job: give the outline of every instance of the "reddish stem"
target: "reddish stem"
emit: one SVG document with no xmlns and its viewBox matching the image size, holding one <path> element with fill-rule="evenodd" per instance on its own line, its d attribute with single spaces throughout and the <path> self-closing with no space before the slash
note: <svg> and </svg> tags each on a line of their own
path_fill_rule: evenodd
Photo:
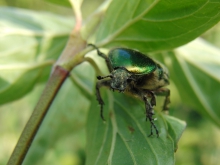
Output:
<svg viewBox="0 0 220 165">
<path fill-rule="evenodd" d="M 29 149 L 34 138 L 49 108 L 57 93 L 64 81 L 67 77 L 69 73 L 70 72 L 66 70 L 59 66 L 56 66 L 40 98 L 33 112 L 24 129 L 14 150 L 9 160 L 8 165 L 21 165 L 27 153 L 28 149 Z"/>
</svg>

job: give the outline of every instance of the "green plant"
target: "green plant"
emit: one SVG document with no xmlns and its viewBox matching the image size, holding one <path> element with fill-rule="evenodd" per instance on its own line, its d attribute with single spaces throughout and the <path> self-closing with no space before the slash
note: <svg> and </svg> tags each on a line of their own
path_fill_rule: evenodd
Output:
<svg viewBox="0 0 220 165">
<path fill-rule="evenodd" d="M 174 164 L 174 152 L 177 148 L 177 143 L 185 127 L 185 122 L 162 113 L 159 104 L 156 115 L 158 119 L 156 124 L 159 126 L 160 138 L 148 138 L 150 124 L 144 121 L 144 106 L 138 99 L 116 93 L 112 94 L 106 90 L 102 90 L 105 102 L 104 116 L 108 116 L 106 123 L 102 122 L 99 113 L 99 108 L 94 94 L 95 74 L 105 75 L 106 71 L 105 63 L 94 54 L 88 54 L 93 48 L 87 47 L 87 43 L 94 43 L 101 48 L 110 48 L 116 46 L 133 48 L 148 53 L 156 59 L 164 63 L 169 69 L 171 76 L 171 84 L 175 84 L 183 103 L 196 109 L 203 115 L 207 117 L 220 127 L 218 94 L 219 90 L 219 50 L 199 39 L 185 46 L 172 50 L 194 39 L 220 21 L 219 8 L 220 4 L 214 0 L 207 1 L 199 0 L 195 2 L 188 0 L 171 2 L 163 0 L 150 1 L 136 0 L 131 1 L 123 0 L 106 1 L 82 23 L 80 10 L 81 1 L 62 1 L 50 0 L 50 2 L 73 6 L 75 13 L 75 25 L 72 18 L 67 18 L 49 13 L 43 13 L 11 8 L 0 8 L 1 27 L 4 35 L 0 40 L 1 44 L 0 79 L 0 103 L 4 104 L 23 97 L 38 84 L 47 83 L 39 101 L 26 127 L 10 160 L 10 164 L 18 164 L 22 162 L 28 148 L 50 105 L 62 85 L 61 90 L 51 107 L 35 138 L 25 159 L 24 164 L 39 163 L 39 159 L 49 147 L 54 145 L 58 140 L 73 132 L 81 134 L 79 130 L 86 124 L 86 164 L 170 164 Z M 86 120 L 86 111 L 89 112 Z"/>
</svg>

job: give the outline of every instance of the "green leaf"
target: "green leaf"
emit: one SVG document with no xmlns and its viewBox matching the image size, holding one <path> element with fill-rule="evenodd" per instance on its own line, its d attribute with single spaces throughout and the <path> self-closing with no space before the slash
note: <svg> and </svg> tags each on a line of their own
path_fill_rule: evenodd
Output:
<svg viewBox="0 0 220 165">
<path fill-rule="evenodd" d="M 213 44 L 219 48 L 220 48 L 220 39 L 219 41 L 220 35 L 220 23 L 217 24 L 212 28 L 202 35 L 202 37 Z"/>
<path fill-rule="evenodd" d="M 173 52 L 168 53 L 164 53 L 164 61 L 170 72 L 170 76 L 177 88 L 181 98 L 181 102 L 192 107 L 198 111 L 204 116 L 207 117 L 216 124 L 220 127 L 220 113 L 219 109 L 220 105 L 219 99 L 220 85 L 220 50 L 201 39 L 196 39 L 196 40 L 184 46 L 177 49 Z"/>
<path fill-rule="evenodd" d="M 1 99 L 0 100 L 0 104 L 1 104 L 15 100 L 21 97 L 27 93 L 27 92 L 31 91 L 37 82 L 39 82 L 39 80 L 42 74 L 45 70 L 48 70 L 48 66 L 49 66 L 52 64 L 48 62 L 49 63 L 45 63 L 45 67 L 42 62 L 42 65 L 32 66 L 26 67 L 28 66 L 24 66 L 25 69 L 23 69 L 17 70 L 21 67 L 14 67 L 12 66 L 9 68 L 0 67 L 1 72 L 0 85 L 0 95 Z M 8 82 L 10 81 L 11 78 L 12 80 L 12 82 Z M 15 70 L 14 70 L 11 68 L 15 68 Z"/>
<path fill-rule="evenodd" d="M 123 94 L 106 92 L 103 95 L 105 103 L 104 110 L 104 115 L 107 122 L 103 122 L 100 116 L 100 111 L 97 100 L 93 99 L 89 112 L 87 126 L 87 155 L 86 164 L 89 165 L 117 164 L 124 165 L 131 165 L 150 164 L 154 165 L 159 164 L 165 164 L 174 165 L 174 154 L 177 142 L 182 133 L 185 128 L 185 123 L 173 118 L 157 112 L 156 116 L 158 120 L 155 123 L 160 133 L 159 138 L 155 137 L 147 137 L 150 133 L 150 123 L 145 121 L 145 112 L 144 103 L 132 97 Z"/>
<path fill-rule="evenodd" d="M 74 84 L 68 78 L 65 82 L 53 103 L 41 126 L 25 159 L 24 164 L 46 164 L 47 157 L 46 156 L 52 150 L 56 156 L 58 161 L 64 155 L 68 153 L 73 155 L 77 153 L 80 148 L 84 150 L 85 144 L 85 124 L 87 116 L 87 112 L 90 104 L 89 100 L 83 96 L 78 85 Z M 94 81 L 95 73 L 92 67 L 89 64 L 85 63 L 74 69 L 73 73 L 75 77 L 81 81 L 81 86 L 85 86 L 91 91 L 87 91 L 87 93 L 91 93 L 93 89 L 91 87 Z M 59 147 L 58 143 L 62 143 L 63 144 Z M 50 162 L 47 164 L 53 164 L 55 163 Z M 64 164 L 62 163 L 56 163 L 55 164 Z M 83 75 L 81 74 L 83 69 Z"/>
<path fill-rule="evenodd" d="M 56 4 L 57 5 L 59 5 L 67 7 L 71 7 L 71 5 L 69 1 L 70 0 L 60 0 L 62 1 L 58 0 L 45 0 L 45 1 Z"/>
<path fill-rule="evenodd" d="M 0 59 L 0 104 L 2 104 L 18 99 L 23 96 L 28 92 L 32 90 L 35 84 L 46 81 L 50 73 L 51 67 L 54 62 L 58 57 L 62 51 L 65 45 L 68 38 L 70 32 L 73 26 L 73 19 L 59 16 L 54 14 L 49 13 L 37 12 L 13 8 L 0 8 L 0 52 L 1 50 Z"/>
<path fill-rule="evenodd" d="M 191 43 L 187 45 L 176 50 L 177 54 L 176 56 L 177 62 L 180 66 L 183 76 L 184 80 L 180 85 L 178 79 L 178 90 L 179 88 L 182 96 L 183 88 L 184 90 L 183 84 L 190 84 L 190 88 L 186 90 L 189 92 L 184 92 L 184 99 L 191 105 L 204 115 L 208 117 L 220 127 L 220 113 L 219 109 L 220 105 L 219 99 L 220 83 L 220 75 L 219 77 L 220 69 L 220 50 L 206 42 L 198 39 Z M 190 95 L 190 97 L 186 97 Z"/>
<path fill-rule="evenodd" d="M 170 136 L 173 139 L 174 145 L 175 152 L 178 148 L 178 142 L 185 128 L 186 124 L 186 123 L 176 118 L 166 115 L 165 114 L 165 118 L 167 123 Z"/>
<path fill-rule="evenodd" d="M 113 0 L 100 27 L 96 41 L 97 45 L 111 47 L 120 45 L 120 46 L 136 48 L 138 50 L 147 52 L 152 51 L 170 49 L 184 44 L 192 40 L 200 35 L 214 25 L 220 20 L 220 12 L 219 14 L 220 4 L 218 0 L 199 0 L 195 1 L 187 0 L 182 1 L 152 0 L 129 0 L 131 1 L 123 0 Z"/>
</svg>

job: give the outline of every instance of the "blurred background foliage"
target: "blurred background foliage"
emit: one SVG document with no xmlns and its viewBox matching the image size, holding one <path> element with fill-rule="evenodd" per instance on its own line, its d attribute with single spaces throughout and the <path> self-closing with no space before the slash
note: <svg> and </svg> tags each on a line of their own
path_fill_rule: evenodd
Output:
<svg viewBox="0 0 220 165">
<path fill-rule="evenodd" d="M 170 115 L 178 118 L 187 122 L 187 127 L 179 143 L 179 148 L 176 153 L 176 165 L 215 165 L 219 164 L 220 148 L 220 130 L 212 123 L 207 119 L 203 117 L 194 110 L 178 102 L 171 105 Z M 38 84 L 34 89 L 24 97 L 11 103 L 5 104 L 0 107 L 0 165 L 5 165 L 24 126 L 33 110 L 44 87 L 44 84 Z M 80 119 L 78 126 L 78 128 L 73 128 L 69 127 L 66 131 L 70 131 L 70 128 L 74 130 L 72 134 L 65 135 L 54 144 L 49 145 L 44 157 L 42 157 L 38 164 L 51 164 L 56 165 L 63 164 L 67 165 L 84 164 L 85 160 L 85 131 L 82 123 L 86 117 L 86 112 L 88 108 L 88 98 L 83 98 L 85 112 L 79 114 L 77 119 Z M 16 7 L 21 8 L 39 11 L 45 11 L 68 16 L 73 16 L 72 9 L 67 5 L 65 6 L 55 5 L 44 0 L 0 0 L 0 6 Z M 220 24 L 218 24 L 201 36 L 203 38 L 219 48 L 220 48 Z M 85 0 L 82 6 L 83 13 L 83 17 L 86 17 L 104 0 Z M 68 80 L 63 88 L 72 85 Z M 58 97 L 61 97 L 66 93 L 61 91 Z M 68 98 L 70 103 L 74 96 L 67 95 L 72 98 Z M 59 131 L 59 133 L 65 134 L 65 131 Z M 61 130 L 65 128 L 56 126 Z M 55 122 L 57 117 L 55 114 L 54 118 Z M 39 143 L 44 144 L 44 141 Z M 71 110 L 71 103 L 69 107 Z M 74 120 L 73 118 L 68 121 Z M 89 1 L 89 3 L 85 2 Z M 69 125 L 71 125 L 70 121 Z"/>
</svg>

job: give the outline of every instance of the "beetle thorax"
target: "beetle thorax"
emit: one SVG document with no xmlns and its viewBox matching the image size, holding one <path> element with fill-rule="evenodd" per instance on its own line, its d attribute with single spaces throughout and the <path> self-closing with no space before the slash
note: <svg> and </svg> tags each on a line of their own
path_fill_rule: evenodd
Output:
<svg viewBox="0 0 220 165">
<path fill-rule="evenodd" d="M 125 90 L 127 86 L 127 82 L 131 75 L 126 69 L 122 68 L 118 68 L 116 69 L 111 73 L 112 77 L 111 88 L 114 89 L 121 91 L 124 91 Z"/>
</svg>

